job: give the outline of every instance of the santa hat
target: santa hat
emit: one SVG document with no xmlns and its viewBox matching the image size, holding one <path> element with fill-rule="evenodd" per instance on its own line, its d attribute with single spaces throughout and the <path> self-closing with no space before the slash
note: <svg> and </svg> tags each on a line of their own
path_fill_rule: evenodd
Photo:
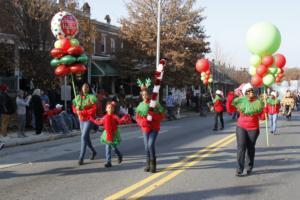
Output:
<svg viewBox="0 0 300 200">
<path fill-rule="evenodd" d="M 59 104 L 56 104 L 56 109 L 60 109 L 64 106 L 63 105 Z M 47 104 L 46 103 L 46 105 L 47 105 Z"/>
<path fill-rule="evenodd" d="M 0 91 L 3 92 L 4 92 L 8 90 L 8 86 L 5 84 L 1 84 L 0 87 Z"/>
<path fill-rule="evenodd" d="M 216 93 L 218 95 L 223 96 L 223 92 L 221 90 L 217 90 Z"/>
<path fill-rule="evenodd" d="M 277 97 L 277 92 L 276 91 L 272 91 L 271 94 L 271 96 Z"/>
<path fill-rule="evenodd" d="M 249 83 L 248 83 L 244 85 L 242 89 L 242 94 L 245 95 L 246 95 L 246 91 L 250 89 L 253 89 L 253 86 Z"/>
</svg>

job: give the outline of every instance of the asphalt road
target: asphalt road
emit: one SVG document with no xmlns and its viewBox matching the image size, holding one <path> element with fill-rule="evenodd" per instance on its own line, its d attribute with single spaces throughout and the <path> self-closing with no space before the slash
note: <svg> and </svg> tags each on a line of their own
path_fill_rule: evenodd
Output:
<svg viewBox="0 0 300 200">
<path fill-rule="evenodd" d="M 4 149 L 0 153 L 0 200 L 56 200 L 129 199 L 151 199 L 155 200 L 168 199 L 250 199 L 284 199 L 288 200 L 299 199 L 300 195 L 299 185 L 300 181 L 300 132 L 300 115 L 295 116 L 293 120 L 288 122 L 283 119 L 279 120 L 278 130 L 280 135 L 270 135 L 270 146 L 266 147 L 266 137 L 262 123 L 261 134 L 258 140 L 255 166 L 253 175 L 239 178 L 234 176 L 236 161 L 235 123 L 226 115 L 225 130 L 216 132 L 212 131 L 213 123 L 213 117 L 209 116 L 204 118 L 196 117 L 163 123 L 157 144 L 158 166 L 160 172 L 153 174 L 143 172 L 144 164 L 144 149 L 141 134 L 138 128 L 123 128 L 122 133 L 123 141 L 119 148 L 124 155 L 124 161 L 120 166 L 114 156 L 113 167 L 109 169 L 104 168 L 104 147 L 98 140 L 99 134 L 93 134 L 93 142 L 98 152 L 96 161 L 88 160 L 89 154 L 88 150 L 84 166 L 77 166 L 77 159 L 79 155 L 80 137 L 69 138 L 53 141 Z"/>
</svg>

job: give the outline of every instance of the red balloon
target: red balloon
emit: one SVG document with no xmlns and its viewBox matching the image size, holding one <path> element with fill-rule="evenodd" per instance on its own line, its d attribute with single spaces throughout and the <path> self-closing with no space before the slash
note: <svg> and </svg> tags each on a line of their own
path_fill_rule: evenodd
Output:
<svg viewBox="0 0 300 200">
<path fill-rule="evenodd" d="M 63 76 L 67 75 L 70 71 L 70 68 L 64 65 L 60 65 L 56 67 L 55 71 L 55 75 L 58 76 Z"/>
<path fill-rule="evenodd" d="M 206 78 L 203 82 L 204 85 L 208 85 L 208 80 Z"/>
<path fill-rule="evenodd" d="M 261 77 L 262 77 L 266 75 L 268 71 L 268 68 L 264 65 L 259 65 L 256 69 L 256 74 Z"/>
<path fill-rule="evenodd" d="M 265 56 L 264 58 L 263 56 L 262 63 L 262 64 L 266 66 L 267 67 L 271 66 L 273 64 L 274 60 L 275 59 L 271 56 Z"/>
<path fill-rule="evenodd" d="M 280 77 L 276 77 L 276 81 L 275 79 L 276 83 L 280 83 L 281 82 L 281 78 Z"/>
<path fill-rule="evenodd" d="M 211 74 L 210 71 L 206 71 L 205 73 L 209 76 Z"/>
<path fill-rule="evenodd" d="M 210 63 L 209 63 L 208 59 L 199 59 L 198 61 L 197 59 L 196 68 L 196 69 L 199 73 L 208 71 L 210 67 Z"/>
<path fill-rule="evenodd" d="M 69 54 L 73 56 L 77 56 L 81 55 L 84 51 L 84 50 L 81 46 L 77 45 L 79 46 L 74 46 L 70 47 L 67 51 L 68 53 Z"/>
<path fill-rule="evenodd" d="M 64 56 L 65 55 L 64 51 L 60 48 L 55 48 L 51 50 L 50 53 L 51 57 L 56 58 L 60 58 Z"/>
<path fill-rule="evenodd" d="M 82 64 L 75 64 L 71 66 L 70 65 L 70 69 L 71 73 L 77 74 L 81 74 L 85 72 L 86 71 L 86 67 Z"/>
<path fill-rule="evenodd" d="M 65 52 L 67 52 L 67 51 L 71 46 L 70 40 L 67 38 L 62 39 L 60 41 L 62 50 Z"/>
<path fill-rule="evenodd" d="M 262 85 L 263 81 L 261 77 L 257 75 L 256 75 L 252 77 L 251 80 L 251 84 L 256 87 L 260 87 Z"/>
<path fill-rule="evenodd" d="M 277 77 L 281 78 L 280 79 L 284 77 L 284 74 L 283 73 L 279 73 Z"/>
<path fill-rule="evenodd" d="M 275 54 L 274 58 L 275 60 L 275 65 L 279 68 L 283 68 L 285 66 L 286 62 L 286 58 L 281 54 Z"/>
</svg>

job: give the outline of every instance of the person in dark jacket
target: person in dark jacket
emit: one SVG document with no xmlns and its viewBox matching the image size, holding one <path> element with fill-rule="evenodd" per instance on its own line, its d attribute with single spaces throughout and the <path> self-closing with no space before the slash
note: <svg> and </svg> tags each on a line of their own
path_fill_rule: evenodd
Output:
<svg viewBox="0 0 300 200">
<path fill-rule="evenodd" d="M 35 89 L 32 95 L 32 98 L 30 102 L 30 106 L 33 111 L 35 123 L 35 128 L 37 136 L 38 135 L 42 133 L 43 127 L 43 119 L 44 109 L 42 104 L 41 95 L 41 90 L 39 89 Z"/>
<path fill-rule="evenodd" d="M 1 122 L 1 133 L 3 137 L 6 137 L 7 135 L 7 130 L 11 116 L 14 112 L 14 105 L 12 100 L 7 93 L 8 89 L 8 86 L 4 84 L 3 83 L 0 87 L 0 104 Z"/>
</svg>

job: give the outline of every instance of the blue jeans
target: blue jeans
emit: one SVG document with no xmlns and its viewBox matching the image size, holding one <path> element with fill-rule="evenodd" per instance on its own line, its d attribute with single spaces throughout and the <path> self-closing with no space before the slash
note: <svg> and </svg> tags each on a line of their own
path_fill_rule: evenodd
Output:
<svg viewBox="0 0 300 200">
<path fill-rule="evenodd" d="M 144 143 L 146 155 L 148 160 L 150 159 L 152 160 L 156 159 L 155 148 L 155 144 L 158 133 L 154 130 L 153 130 L 148 133 L 143 133 Z"/>
<path fill-rule="evenodd" d="M 270 123 L 270 128 L 273 133 L 277 132 L 276 131 L 277 125 L 277 116 L 279 115 L 275 114 L 272 114 L 274 115 L 269 115 Z"/>
<path fill-rule="evenodd" d="M 88 146 L 92 152 L 93 153 L 97 153 L 92 145 L 90 137 L 90 131 L 92 126 L 92 122 L 88 121 L 80 121 L 81 139 L 81 149 L 80 153 L 79 160 L 83 160 L 85 155 L 86 147 Z"/>
<path fill-rule="evenodd" d="M 105 146 L 106 156 L 106 160 L 107 162 L 111 162 L 111 149 L 114 148 L 114 150 L 115 154 L 119 157 L 122 157 L 122 155 L 120 151 L 118 150 L 117 146 L 113 145 L 110 145 L 106 144 Z"/>
</svg>

